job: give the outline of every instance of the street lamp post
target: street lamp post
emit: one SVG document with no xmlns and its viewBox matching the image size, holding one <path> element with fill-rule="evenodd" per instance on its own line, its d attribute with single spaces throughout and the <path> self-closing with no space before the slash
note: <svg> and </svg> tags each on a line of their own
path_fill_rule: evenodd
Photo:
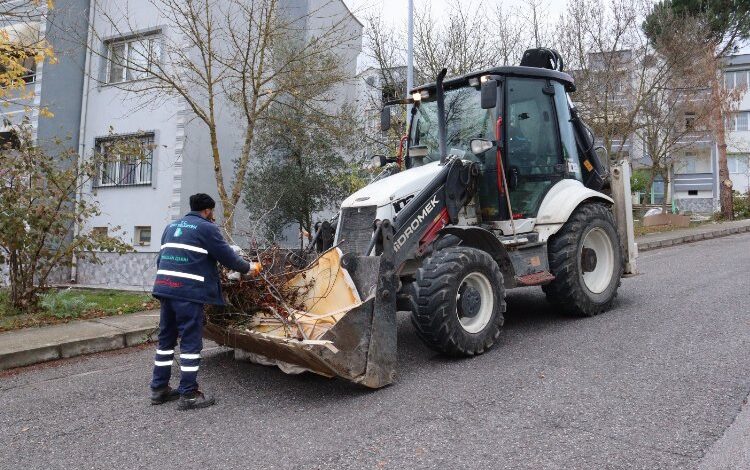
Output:
<svg viewBox="0 0 750 470">
<path fill-rule="evenodd" d="M 413 88 L 414 84 L 413 50 L 414 22 L 414 0 L 408 0 L 408 27 L 407 50 L 407 85 L 406 96 L 408 99 L 410 90 Z M 411 111 L 411 104 L 407 108 L 407 121 Z"/>
</svg>

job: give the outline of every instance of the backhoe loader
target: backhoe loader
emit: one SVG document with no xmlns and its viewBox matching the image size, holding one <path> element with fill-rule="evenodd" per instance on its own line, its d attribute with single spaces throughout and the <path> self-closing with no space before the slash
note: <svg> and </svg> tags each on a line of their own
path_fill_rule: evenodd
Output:
<svg viewBox="0 0 750 470">
<path fill-rule="evenodd" d="M 394 382 L 397 358 L 396 311 L 409 311 L 418 336 L 432 349 L 450 356 L 474 356 L 490 350 L 499 338 L 504 321 L 506 291 L 517 287 L 541 286 L 549 301 L 564 311 L 581 316 L 593 316 L 610 309 L 624 273 L 635 274 L 637 251 L 633 238 L 628 162 L 611 163 L 597 153 L 592 132 L 583 124 L 568 94 L 576 91 L 572 77 L 564 72 L 561 56 L 549 49 L 527 50 L 520 66 L 493 68 L 445 80 L 445 69 L 434 82 L 409 91 L 410 98 L 386 104 L 380 119 L 383 130 L 389 129 L 392 106 L 411 104 L 405 150 L 399 159 L 383 159 L 390 176 L 380 178 L 348 197 L 341 206 L 331 249 L 290 283 L 308 287 L 295 321 L 299 331 L 295 336 L 279 326 L 271 315 L 245 330 L 230 330 L 208 323 L 205 335 L 221 344 L 246 351 L 253 359 L 291 371 L 307 370 L 327 376 L 338 376 L 376 389 Z"/>
</svg>

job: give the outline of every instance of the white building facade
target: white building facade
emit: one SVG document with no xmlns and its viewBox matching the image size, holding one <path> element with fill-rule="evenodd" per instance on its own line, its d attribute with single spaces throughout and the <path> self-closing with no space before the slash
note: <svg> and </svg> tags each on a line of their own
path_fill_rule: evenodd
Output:
<svg viewBox="0 0 750 470">
<path fill-rule="evenodd" d="M 193 193 L 204 192 L 219 200 L 207 127 L 197 119 L 184 100 L 175 96 L 153 95 L 121 89 L 123 81 L 149 80 L 107 59 L 114 54 L 122 58 L 146 50 L 158 60 L 165 60 L 159 42 L 166 38 L 174 42 L 178 31 L 149 0 L 128 0 L 99 3 L 91 12 L 92 32 L 89 37 L 91 51 L 86 61 L 88 76 L 84 88 L 80 137 L 83 157 L 94 152 L 114 152 L 120 142 L 142 143 L 143 157 L 137 161 L 114 162 L 103 165 L 83 195 L 97 201 L 102 213 L 91 219 L 85 229 L 116 235 L 133 245 L 135 252 L 123 255 L 104 253 L 98 255 L 105 262 L 100 265 L 79 261 L 72 274 L 80 285 L 125 285 L 150 289 L 155 275 L 155 263 L 161 235 L 166 226 L 189 211 L 188 197 Z M 317 33 L 333 21 L 344 22 L 350 40 L 343 42 L 335 53 L 343 60 L 353 79 L 356 73 L 356 60 L 361 50 L 361 25 L 341 0 L 286 0 L 287 6 L 305 19 L 304 29 L 309 36 Z M 222 164 L 228 181 L 233 167 L 231 156 L 242 147 L 241 129 L 236 124 L 235 109 L 222 97 L 226 106 L 220 106 L 217 118 L 221 151 L 226 157 Z M 341 87 L 338 100 L 351 100 L 356 92 L 353 83 Z M 243 215 L 237 214 L 237 229 L 242 230 Z"/>
</svg>

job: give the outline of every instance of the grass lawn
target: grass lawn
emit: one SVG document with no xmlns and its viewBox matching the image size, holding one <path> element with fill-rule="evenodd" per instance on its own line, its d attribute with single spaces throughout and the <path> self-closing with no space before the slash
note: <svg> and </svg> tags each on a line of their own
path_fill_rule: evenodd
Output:
<svg viewBox="0 0 750 470">
<path fill-rule="evenodd" d="M 109 290 L 77 289 L 51 289 L 41 296 L 39 304 L 33 312 L 18 312 L 7 303 L 8 291 L 0 288 L 0 331 L 4 331 L 26 327 L 39 326 L 67 322 L 71 320 L 84 319 L 126 314 L 158 308 L 158 302 L 148 294 L 143 293 Z"/>
</svg>

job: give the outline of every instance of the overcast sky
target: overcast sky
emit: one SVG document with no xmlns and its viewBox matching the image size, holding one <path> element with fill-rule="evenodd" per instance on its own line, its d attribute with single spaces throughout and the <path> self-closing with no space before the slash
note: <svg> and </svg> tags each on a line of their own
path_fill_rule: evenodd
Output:
<svg viewBox="0 0 750 470">
<path fill-rule="evenodd" d="M 343 0 L 359 20 L 363 22 L 364 18 L 373 14 L 381 14 L 381 17 L 395 26 L 402 26 L 405 30 L 407 18 L 407 0 Z M 435 17 L 439 18 L 440 11 L 444 9 L 449 5 L 457 2 L 468 3 L 475 5 L 482 5 L 486 8 L 502 5 L 503 9 L 523 8 L 524 0 L 414 0 L 416 10 L 429 5 Z M 542 4 L 547 10 L 547 17 L 550 23 L 555 21 L 564 10 L 568 0 L 548 0 Z M 750 43 L 740 49 L 740 53 L 750 54 Z M 360 68 L 367 65 L 368 60 L 361 55 L 360 60 Z"/>
<path fill-rule="evenodd" d="M 407 0 L 343 0 L 360 20 L 370 13 L 383 13 L 383 17 L 395 23 L 406 24 L 407 16 Z M 415 4 L 415 10 L 430 5 L 434 14 L 437 16 L 441 10 L 450 4 L 455 3 L 459 0 L 414 0 Z M 477 4 L 483 3 L 486 6 L 500 4 L 505 8 L 511 8 L 526 3 L 522 0 L 460 0 L 462 2 Z M 548 10 L 550 19 L 556 19 L 559 14 L 565 8 L 566 0 L 548 0 L 545 4 Z"/>
</svg>

